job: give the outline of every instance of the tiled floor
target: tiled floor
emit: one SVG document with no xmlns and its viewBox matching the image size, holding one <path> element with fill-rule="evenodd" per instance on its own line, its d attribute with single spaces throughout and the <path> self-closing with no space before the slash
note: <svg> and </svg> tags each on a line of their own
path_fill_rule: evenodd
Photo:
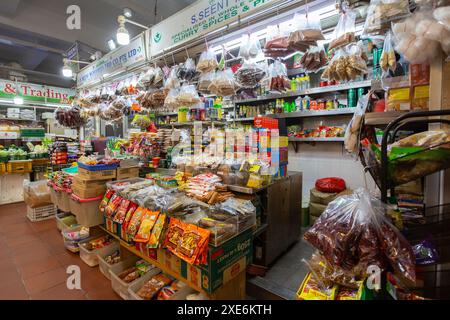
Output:
<svg viewBox="0 0 450 320">
<path fill-rule="evenodd" d="M 83 300 L 87 299 L 98 300 L 113 300 L 121 299 L 112 290 L 110 281 L 103 276 L 97 267 L 92 268 L 86 265 L 80 258 L 78 254 L 73 254 L 65 249 L 61 235 L 56 226 L 55 219 L 33 223 L 26 218 L 26 207 L 24 203 L 0 206 L 0 300 L 24 300 L 28 299 L 43 300 Z M 69 265 L 79 265 L 81 272 L 81 290 L 69 290 L 66 285 L 68 275 L 65 271 Z"/>
</svg>

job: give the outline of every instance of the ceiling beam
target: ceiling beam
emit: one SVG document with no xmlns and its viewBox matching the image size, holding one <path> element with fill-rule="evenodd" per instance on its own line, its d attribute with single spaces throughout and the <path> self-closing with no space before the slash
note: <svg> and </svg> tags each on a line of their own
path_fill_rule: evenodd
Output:
<svg viewBox="0 0 450 320">
<path fill-rule="evenodd" d="M 64 50 L 57 49 L 43 45 L 36 43 L 8 36 L 2 35 L 0 35 L 0 41 L 3 40 L 5 41 L 2 43 L 8 44 L 9 42 L 13 44 L 31 48 L 40 50 L 48 52 L 52 52 L 57 54 L 61 54 L 64 53 Z"/>
</svg>

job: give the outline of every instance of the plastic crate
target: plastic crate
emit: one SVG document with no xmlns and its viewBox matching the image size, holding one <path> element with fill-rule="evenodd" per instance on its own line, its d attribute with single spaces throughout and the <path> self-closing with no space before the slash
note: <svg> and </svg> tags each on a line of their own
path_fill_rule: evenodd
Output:
<svg viewBox="0 0 450 320">
<path fill-rule="evenodd" d="M 117 251 L 120 251 L 120 246 L 117 242 L 109 246 L 102 251 L 97 253 L 97 256 L 99 264 L 99 268 L 101 272 L 107 279 L 111 279 L 110 272 L 111 267 L 112 267 L 117 264 L 112 264 L 112 265 L 106 262 L 105 258 L 110 255 Z"/>
<path fill-rule="evenodd" d="M 49 205 L 36 208 L 31 208 L 27 206 L 27 216 L 30 221 L 35 222 L 47 220 L 52 218 L 55 217 L 57 211 L 56 206 L 52 204 L 53 205 Z"/>
<path fill-rule="evenodd" d="M 56 217 L 56 221 L 57 229 L 61 231 L 65 230 L 65 229 L 73 227 L 75 225 L 77 225 L 77 221 L 75 216 L 69 213 L 61 212 L 63 213 L 57 213 L 55 219 Z"/>
<path fill-rule="evenodd" d="M 79 169 L 80 168 L 82 168 L 89 171 L 98 171 L 111 170 L 115 170 L 120 165 L 118 164 L 100 165 L 88 165 L 78 162 Z"/>
<path fill-rule="evenodd" d="M 135 265 L 140 258 L 136 256 L 127 259 L 115 265 L 110 268 L 110 276 L 112 288 L 117 294 L 125 300 L 129 300 L 129 296 L 128 289 L 133 282 L 128 284 L 122 281 L 118 276 L 121 272 Z M 141 278 L 134 280 L 137 281 Z"/>
<path fill-rule="evenodd" d="M 70 206 L 70 210 L 77 218 L 78 223 L 84 226 L 88 227 L 92 227 L 97 226 L 103 224 L 104 221 L 102 213 L 100 211 L 99 206 L 103 196 L 98 197 L 89 199 L 82 199 L 76 195 L 72 194 L 69 201 Z"/>
<path fill-rule="evenodd" d="M 125 296 L 124 300 L 142 300 L 136 293 L 142 286 L 154 276 L 161 273 L 162 272 L 159 268 L 154 268 L 148 272 L 128 285 L 127 283 L 127 292 Z M 117 277 L 116 278 L 123 284 L 121 285 L 126 284 Z"/>
<path fill-rule="evenodd" d="M 117 244 L 117 242 L 113 242 L 107 246 L 99 249 L 89 250 L 84 246 L 90 241 L 95 240 L 103 237 L 105 236 L 101 236 L 93 239 L 86 240 L 82 241 L 79 243 L 80 253 L 80 257 L 88 266 L 93 267 L 99 265 L 98 254 L 100 254 L 111 246 L 115 244 Z"/>
<path fill-rule="evenodd" d="M 195 290 L 191 288 L 187 285 L 183 287 L 168 299 L 169 300 L 186 300 L 186 297 L 191 294 L 196 292 Z M 137 283 L 130 286 L 128 290 L 129 290 L 130 300 L 144 300 L 139 296 L 137 294 L 137 293 L 142 287 L 145 283 L 147 281 L 151 279 L 151 277 L 150 276 L 147 280 L 142 283 Z"/>
<path fill-rule="evenodd" d="M 7 164 L 7 172 L 10 173 L 31 173 L 32 171 L 32 160 L 19 160 L 15 161 L 9 161 Z"/>
<path fill-rule="evenodd" d="M 77 226 L 67 228 L 62 231 L 61 233 L 63 237 L 64 243 L 64 247 L 65 245 L 66 249 L 74 253 L 78 253 L 80 251 L 79 247 L 79 243 L 82 241 L 86 240 L 91 239 L 91 235 L 89 234 L 83 237 L 82 237 L 75 239 L 70 238 L 66 236 L 68 233 L 73 232 L 80 231 L 82 227 L 81 225 L 75 225 Z"/>
</svg>

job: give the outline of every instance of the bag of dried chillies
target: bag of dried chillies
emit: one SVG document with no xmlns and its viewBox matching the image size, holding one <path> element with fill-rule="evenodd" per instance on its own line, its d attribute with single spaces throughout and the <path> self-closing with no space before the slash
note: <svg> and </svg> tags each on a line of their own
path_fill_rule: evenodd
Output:
<svg viewBox="0 0 450 320">
<path fill-rule="evenodd" d="M 320 23 L 320 19 L 318 15 L 313 13 L 306 14 L 302 14 L 296 13 L 293 20 L 294 24 L 294 31 L 290 34 L 288 42 L 289 42 L 289 47 L 303 52 L 307 50 L 311 46 L 317 45 L 317 41 L 325 39 L 322 33 Z"/>
<path fill-rule="evenodd" d="M 367 275 L 369 266 L 378 266 L 382 271 L 390 266 L 399 276 L 411 283 L 415 283 L 415 257 L 411 245 L 390 222 L 385 215 L 387 209 L 386 205 L 373 196 L 364 188 L 356 190 L 354 194 L 342 196 L 330 203 L 325 211 L 303 237 L 316 248 L 331 265 L 338 267 L 357 275 Z"/>
<path fill-rule="evenodd" d="M 329 50 L 339 48 L 355 41 L 355 26 L 356 14 L 350 9 L 345 7 L 342 12 L 339 19 L 338 23 L 334 32 L 333 40 L 329 43 Z"/>
</svg>

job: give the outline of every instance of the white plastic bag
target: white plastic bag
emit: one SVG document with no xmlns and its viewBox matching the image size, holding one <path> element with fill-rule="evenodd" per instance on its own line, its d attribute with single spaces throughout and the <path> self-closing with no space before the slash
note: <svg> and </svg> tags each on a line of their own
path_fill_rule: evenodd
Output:
<svg viewBox="0 0 450 320">
<path fill-rule="evenodd" d="M 355 41 L 355 27 L 356 13 L 349 9 L 346 9 L 340 16 L 338 23 L 335 29 L 333 39 L 329 45 L 329 50 L 335 49 L 346 45 L 350 43 Z"/>
<path fill-rule="evenodd" d="M 209 48 L 207 50 L 202 53 L 199 59 L 199 61 L 196 68 L 198 72 L 205 73 L 213 71 L 217 68 L 218 64 L 216 56 L 213 50 Z"/>
<path fill-rule="evenodd" d="M 369 99 L 369 94 L 368 94 L 361 97 L 358 101 L 357 107 L 355 108 L 355 112 L 352 119 L 347 127 L 345 135 L 345 147 L 346 151 L 352 154 L 359 154 L 359 147 L 360 141 L 359 137 L 362 124 L 365 113 L 368 105 Z"/>
</svg>

